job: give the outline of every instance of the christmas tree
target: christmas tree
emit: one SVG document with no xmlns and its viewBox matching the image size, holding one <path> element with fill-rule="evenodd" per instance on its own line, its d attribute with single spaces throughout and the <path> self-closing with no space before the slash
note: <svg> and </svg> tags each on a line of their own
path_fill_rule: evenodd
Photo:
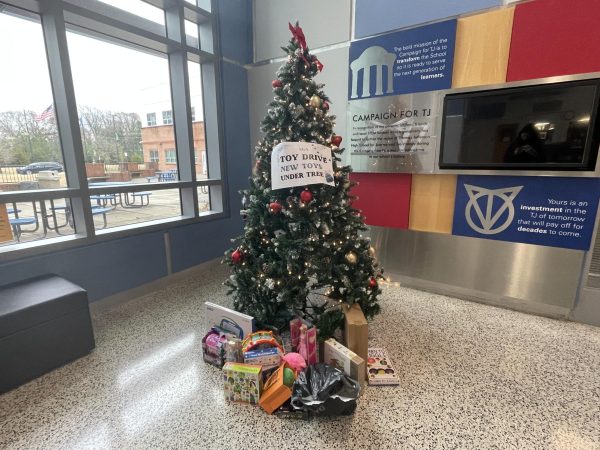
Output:
<svg viewBox="0 0 600 450">
<path fill-rule="evenodd" d="M 375 252 L 368 240 L 359 234 L 366 229 L 360 212 L 352 207 L 350 191 L 354 183 L 349 180 L 350 167 L 341 165 L 341 137 L 332 134 L 335 116 L 328 114 L 329 100 L 319 84 L 312 79 L 324 68 L 317 58 L 309 52 L 302 29 L 297 24 L 289 26 L 293 36 L 286 48 L 282 47 L 288 56 L 272 83 L 274 98 L 262 123 L 264 138 L 256 147 L 256 167 L 248 189 L 243 191 L 242 212 L 246 222 L 243 236 L 236 239 L 237 247 L 226 252 L 225 260 L 234 271 L 225 283 L 234 295 L 234 309 L 254 316 L 260 326 L 283 327 L 293 315 L 310 321 L 318 327 L 320 340 L 330 337 L 343 323 L 342 304 L 359 303 L 366 317 L 370 318 L 379 312 L 377 297 L 381 292 L 378 282 L 384 271 L 376 267 Z M 329 184 L 312 184 L 272 190 L 271 169 L 272 153 L 275 146 L 285 142 L 309 142 L 325 146 L 332 162 L 333 176 Z"/>
</svg>

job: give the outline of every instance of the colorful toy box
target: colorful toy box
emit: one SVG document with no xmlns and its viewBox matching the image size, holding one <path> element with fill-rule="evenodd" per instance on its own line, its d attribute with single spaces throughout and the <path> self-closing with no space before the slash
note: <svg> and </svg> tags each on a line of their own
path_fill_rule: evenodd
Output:
<svg viewBox="0 0 600 450">
<path fill-rule="evenodd" d="M 208 323 L 208 327 L 218 327 L 226 333 L 230 334 L 239 339 L 243 339 L 254 331 L 254 317 L 236 311 L 210 302 L 205 302 L 205 315 Z"/>
<path fill-rule="evenodd" d="M 369 385 L 399 385 L 399 380 L 388 354 L 384 348 L 369 348 L 368 351 L 367 367 L 368 375 L 368 381 Z"/>
<path fill-rule="evenodd" d="M 365 360 L 332 338 L 331 338 L 324 342 L 324 357 L 323 362 L 341 370 L 347 375 L 358 382 L 363 385 L 365 381 L 366 365 Z"/>
<path fill-rule="evenodd" d="M 217 327 L 213 327 L 202 339 L 202 347 L 203 359 L 204 361 L 217 367 L 222 368 L 225 362 L 224 348 L 225 344 L 230 336 L 225 333 Z"/>
<path fill-rule="evenodd" d="M 244 353 L 244 363 L 256 365 L 261 365 L 263 370 L 263 379 L 264 381 L 281 363 L 282 352 L 276 347 L 274 347 L 256 350 L 252 350 Z"/>
<path fill-rule="evenodd" d="M 300 327 L 300 335 L 298 348 L 298 352 L 305 360 L 308 365 L 315 364 L 319 363 L 319 358 L 317 336 L 317 327 L 308 328 L 305 324 Z"/>
<path fill-rule="evenodd" d="M 262 370 L 261 366 L 239 363 L 227 362 L 223 367 L 224 391 L 226 400 L 237 402 L 242 402 L 249 403 L 254 405 L 258 404 L 262 391 L 263 386 L 262 375 Z"/>
<path fill-rule="evenodd" d="M 305 323 L 299 318 L 295 318 L 290 321 L 290 332 L 291 352 L 297 352 L 299 344 L 300 338 L 300 327 Z"/>
<path fill-rule="evenodd" d="M 294 375 L 294 380 L 297 375 L 288 365 L 284 363 L 269 377 L 264 387 L 264 390 L 259 402 L 260 407 L 270 415 L 292 397 L 292 389 L 284 383 L 284 371 L 286 368 L 292 371 Z"/>
</svg>

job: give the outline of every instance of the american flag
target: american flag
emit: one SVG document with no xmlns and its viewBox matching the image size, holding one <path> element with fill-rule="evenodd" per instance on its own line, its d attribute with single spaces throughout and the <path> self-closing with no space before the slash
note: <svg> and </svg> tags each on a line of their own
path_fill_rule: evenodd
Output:
<svg viewBox="0 0 600 450">
<path fill-rule="evenodd" d="M 41 113 L 35 117 L 35 122 L 40 122 L 45 120 L 50 117 L 54 116 L 53 105 L 54 104 L 51 104 Z"/>
</svg>

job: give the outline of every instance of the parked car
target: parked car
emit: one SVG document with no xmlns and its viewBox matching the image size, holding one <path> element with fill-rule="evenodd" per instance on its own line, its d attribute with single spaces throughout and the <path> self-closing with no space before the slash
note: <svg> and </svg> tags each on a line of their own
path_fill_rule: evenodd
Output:
<svg viewBox="0 0 600 450">
<path fill-rule="evenodd" d="M 20 174 L 27 174 L 38 173 L 41 171 L 48 171 L 52 170 L 60 172 L 64 171 L 64 168 L 62 164 L 55 162 L 36 162 L 20 168 L 17 168 L 16 171 Z"/>
</svg>

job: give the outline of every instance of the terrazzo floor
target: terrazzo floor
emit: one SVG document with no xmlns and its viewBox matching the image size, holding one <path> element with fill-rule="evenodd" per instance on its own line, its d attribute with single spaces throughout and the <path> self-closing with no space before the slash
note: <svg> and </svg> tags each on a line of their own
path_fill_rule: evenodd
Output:
<svg viewBox="0 0 600 450">
<path fill-rule="evenodd" d="M 227 276 L 226 268 L 216 266 L 197 276 L 176 283 L 155 293 L 116 305 L 97 303 L 91 306 L 98 348 L 91 354 L 0 397 L 0 448 L 15 449 L 184 449 L 328 449 L 471 448 L 600 449 L 600 328 L 548 319 L 400 287 L 386 287 L 382 300 L 383 312 L 370 326 L 370 344 L 387 348 L 400 372 L 400 387 L 367 387 L 353 416 L 334 419 L 314 419 L 309 422 L 280 419 L 267 415 L 256 407 L 226 403 L 223 397 L 219 370 L 202 362 L 200 344 L 203 333 L 203 301 L 229 303 L 220 282 Z"/>
</svg>

